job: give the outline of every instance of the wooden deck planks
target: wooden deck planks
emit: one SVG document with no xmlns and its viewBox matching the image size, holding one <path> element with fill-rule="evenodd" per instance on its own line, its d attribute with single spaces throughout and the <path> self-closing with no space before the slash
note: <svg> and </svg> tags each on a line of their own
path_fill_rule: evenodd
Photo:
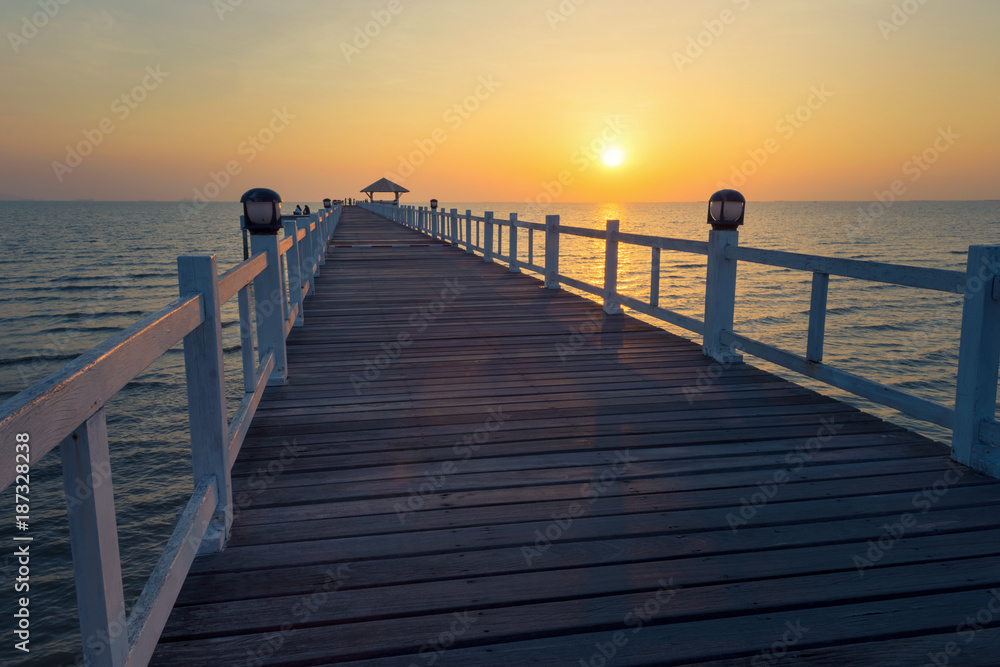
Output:
<svg viewBox="0 0 1000 667">
<path fill-rule="evenodd" d="M 699 346 L 627 316 L 604 316 L 598 305 L 423 237 L 358 209 L 347 208 L 301 327 L 288 338 L 289 384 L 267 390 L 233 473 L 237 517 L 228 549 L 196 560 L 155 654 L 153 664 L 396 665 L 617 665 L 924 664 L 954 641 L 952 664 L 993 665 L 1000 648 L 1000 593 L 996 593 L 996 617 L 968 640 L 958 626 L 990 605 L 1000 581 L 1000 483 L 949 462 L 946 447 L 744 364 L 723 369 L 702 355 Z M 356 247 L 412 244 L 428 247 Z"/>
</svg>

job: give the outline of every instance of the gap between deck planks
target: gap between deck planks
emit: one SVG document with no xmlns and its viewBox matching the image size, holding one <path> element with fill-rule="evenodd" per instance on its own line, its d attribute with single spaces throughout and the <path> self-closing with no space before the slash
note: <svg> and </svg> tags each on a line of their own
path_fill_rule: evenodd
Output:
<svg viewBox="0 0 1000 667">
<path fill-rule="evenodd" d="M 992 665 L 1000 651 L 1000 631 L 988 623 L 967 642 L 958 625 L 987 608 L 1000 582 L 1000 483 L 950 463 L 946 447 L 745 364 L 716 371 L 697 345 L 628 316 L 603 316 L 597 304 L 470 256 L 355 208 L 346 208 L 334 245 L 432 244 L 427 248 L 333 248 L 305 308 L 305 324 L 288 338 L 289 384 L 267 389 L 233 473 L 237 520 L 224 553 L 197 558 L 154 656 L 153 664 L 298 665 L 600 665 L 778 665 L 777 645 L 785 664 L 854 665 L 923 664 L 948 647 L 957 650 L 951 664 Z"/>
</svg>

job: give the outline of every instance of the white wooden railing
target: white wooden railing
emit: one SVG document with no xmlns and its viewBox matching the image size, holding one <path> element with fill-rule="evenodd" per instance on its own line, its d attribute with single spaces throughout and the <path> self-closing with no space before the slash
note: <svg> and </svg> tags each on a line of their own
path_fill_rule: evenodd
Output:
<svg viewBox="0 0 1000 667">
<path fill-rule="evenodd" d="M 737 229 L 712 229 L 706 242 L 619 232 L 619 220 L 608 220 L 605 230 L 560 225 L 559 216 L 547 215 L 545 224 L 518 220 L 513 212 L 507 220 L 495 218 L 492 211 L 476 217 L 468 209 L 462 217 L 455 208 L 448 211 L 365 202 L 361 206 L 388 219 L 471 252 L 481 253 L 486 262 L 504 261 L 513 273 L 524 269 L 541 275 L 546 287 L 558 289 L 561 283 L 601 298 L 605 312 L 616 313 L 624 306 L 703 336 L 703 353 L 724 364 L 741 361 L 739 350 L 953 431 L 952 455 L 955 460 L 1000 478 L 1000 425 L 995 419 L 1000 345 L 1000 246 L 970 246 L 965 272 L 851 260 L 752 248 L 739 246 Z M 822 363 L 830 275 L 964 295 L 956 400 L 953 408 Z M 742 261 L 813 273 L 806 353 L 804 357 L 734 332 L 737 266 Z M 661 250 L 706 255 L 706 290 L 703 321 L 659 306 Z M 598 286 L 559 273 L 560 236 L 565 235 L 605 240 L 605 284 Z M 622 243 L 651 248 L 650 297 L 644 301 L 621 294 L 617 290 L 618 247 Z M 535 264 L 534 232 L 545 233 L 545 264 Z M 518 248 L 518 229 L 527 230 L 527 249 Z M 504 226 L 508 240 L 505 255 L 503 246 Z"/>
<path fill-rule="evenodd" d="M 215 255 L 190 255 L 178 257 L 180 298 L 139 321 L 0 405 L 0 488 L 6 488 L 19 477 L 15 462 L 15 444 L 27 440 L 32 464 L 60 445 L 67 506 L 85 664 L 103 667 L 147 665 L 195 555 L 223 550 L 232 525 L 232 493 L 229 474 L 266 385 L 286 383 L 285 338 L 293 325 L 302 323 L 302 301 L 312 289 L 342 210 L 338 207 L 305 216 L 283 217 L 285 235 L 251 236 L 252 256 L 220 276 L 217 272 Z M 126 617 L 104 406 L 122 388 L 179 341 L 183 340 L 194 480 L 194 492 L 132 611 Z M 232 420 L 228 422 L 224 379 L 221 306 L 235 295 L 239 303 L 245 395 Z M 259 353 L 255 354 L 253 312 Z"/>
</svg>

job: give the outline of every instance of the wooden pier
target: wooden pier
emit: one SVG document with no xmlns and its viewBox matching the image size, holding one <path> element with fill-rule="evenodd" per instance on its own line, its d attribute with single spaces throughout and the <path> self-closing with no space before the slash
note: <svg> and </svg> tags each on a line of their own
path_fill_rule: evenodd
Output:
<svg viewBox="0 0 1000 667">
<path fill-rule="evenodd" d="M 350 206 L 343 212 L 313 294 L 305 299 L 305 322 L 287 337 L 287 385 L 266 388 L 231 474 L 235 520 L 226 550 L 195 559 L 157 646 L 152 665 L 591 665 L 996 665 L 1000 648 L 1000 482 L 953 462 L 946 447 L 743 363 L 721 364 L 702 354 L 702 347 L 624 314 L 607 315 L 595 304 Z"/>
</svg>

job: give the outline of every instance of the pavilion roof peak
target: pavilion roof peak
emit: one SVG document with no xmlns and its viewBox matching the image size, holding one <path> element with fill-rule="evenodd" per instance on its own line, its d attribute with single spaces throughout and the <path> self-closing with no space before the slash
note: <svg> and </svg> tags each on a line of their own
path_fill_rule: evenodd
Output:
<svg viewBox="0 0 1000 667">
<path fill-rule="evenodd" d="M 367 193 L 383 192 L 398 193 L 407 193 L 411 191 L 391 181 L 386 178 L 382 178 L 374 183 L 360 190 L 360 192 Z"/>
</svg>

